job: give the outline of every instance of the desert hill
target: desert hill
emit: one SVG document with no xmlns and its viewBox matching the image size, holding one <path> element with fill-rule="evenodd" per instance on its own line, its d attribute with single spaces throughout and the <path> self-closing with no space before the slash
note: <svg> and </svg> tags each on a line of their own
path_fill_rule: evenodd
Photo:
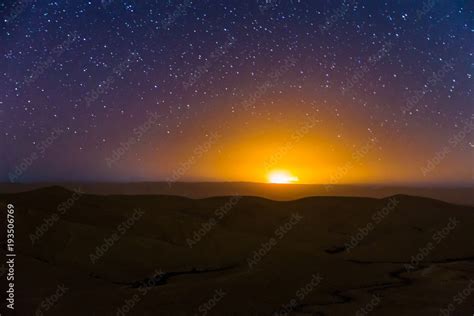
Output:
<svg viewBox="0 0 474 316">
<path fill-rule="evenodd" d="M 228 315 L 270 315 L 287 313 L 293 315 L 351 315 L 371 307 L 374 315 L 437 315 L 451 303 L 456 309 L 449 315 L 471 315 L 474 309 L 474 292 L 459 304 L 452 298 L 467 287 L 474 278 L 474 208 L 421 197 L 397 195 L 382 198 L 317 196 L 288 201 L 276 201 L 260 197 L 231 195 L 199 199 L 162 195 L 90 195 L 56 186 L 18 193 L 0 194 L 1 204 L 11 203 L 15 206 L 16 234 L 18 312 L 30 315 L 43 308 L 41 303 L 63 283 L 69 290 L 47 311 L 48 315 L 140 315 Z M 140 299 L 124 313 L 123 306 L 135 295 Z M 213 304 L 208 304 L 213 297 L 218 297 Z"/>
<path fill-rule="evenodd" d="M 311 196 L 342 196 L 382 198 L 398 194 L 402 194 L 439 199 L 450 203 L 474 206 L 473 186 L 467 184 L 463 186 L 459 185 L 446 186 L 424 185 L 354 185 L 336 184 L 332 185 L 320 184 L 278 184 L 243 182 L 144 182 L 122 183 L 71 183 L 0 183 L 0 193 L 13 193 L 24 192 L 57 185 L 73 190 L 79 188 L 88 194 L 105 195 L 168 195 L 188 197 L 198 199 L 209 197 L 230 195 L 238 193 L 239 195 L 264 197 L 272 200 L 289 201 Z"/>
</svg>

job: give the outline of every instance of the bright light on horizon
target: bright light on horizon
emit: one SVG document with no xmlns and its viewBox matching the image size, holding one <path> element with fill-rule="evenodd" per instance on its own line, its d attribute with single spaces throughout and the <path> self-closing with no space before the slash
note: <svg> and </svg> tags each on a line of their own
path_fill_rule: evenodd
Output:
<svg viewBox="0 0 474 316">
<path fill-rule="evenodd" d="M 277 171 L 273 171 L 268 174 L 268 182 L 270 183 L 281 184 L 285 184 L 294 183 L 299 181 L 299 178 L 286 171 L 279 170 Z"/>
</svg>

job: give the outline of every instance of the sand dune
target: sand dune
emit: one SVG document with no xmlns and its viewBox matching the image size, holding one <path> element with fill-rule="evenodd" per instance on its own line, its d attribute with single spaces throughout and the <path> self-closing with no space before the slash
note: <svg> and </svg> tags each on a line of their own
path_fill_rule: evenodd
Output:
<svg viewBox="0 0 474 316">
<path fill-rule="evenodd" d="M 0 195 L 1 203 L 14 203 L 16 212 L 17 278 L 17 308 L 21 315 L 32 315 L 38 310 L 44 312 L 44 300 L 62 284 L 69 290 L 47 311 L 48 315 L 269 315 L 289 313 L 293 315 L 438 315 L 451 304 L 456 308 L 448 315 L 471 315 L 473 311 L 474 291 L 460 302 L 456 297 L 459 291 L 469 292 L 470 280 L 474 279 L 473 207 L 456 205 L 432 199 L 403 195 L 395 195 L 382 198 L 348 197 L 309 197 L 291 201 L 279 201 L 247 196 L 225 196 L 197 199 L 174 196 L 150 195 L 106 196 L 78 194 L 60 187 L 50 187 L 27 192 Z"/>
<path fill-rule="evenodd" d="M 449 186 L 419 185 L 415 186 L 401 185 L 350 185 L 336 184 L 332 185 L 318 184 L 279 184 L 236 182 L 147 182 L 125 183 L 75 183 L 71 182 L 55 184 L 47 183 L 23 184 L 0 184 L 0 192 L 9 193 L 24 192 L 53 185 L 59 185 L 71 190 L 79 188 L 88 194 L 107 195 L 167 195 L 180 196 L 198 199 L 202 198 L 238 194 L 246 196 L 256 196 L 276 200 L 294 200 L 310 196 L 347 196 L 381 198 L 398 194 L 402 194 L 439 199 L 450 203 L 474 206 L 473 185 L 455 186 Z"/>
</svg>

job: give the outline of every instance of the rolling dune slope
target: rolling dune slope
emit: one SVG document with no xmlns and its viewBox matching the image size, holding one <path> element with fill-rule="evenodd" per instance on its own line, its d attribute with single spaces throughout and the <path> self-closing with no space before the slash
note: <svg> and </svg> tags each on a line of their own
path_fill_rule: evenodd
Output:
<svg viewBox="0 0 474 316">
<path fill-rule="evenodd" d="M 290 201 L 276 201 L 250 196 L 225 196 L 197 199 L 173 196 L 147 195 L 126 196 L 116 195 L 101 196 L 78 193 L 59 187 L 50 187 L 32 191 L 0 195 L 0 202 L 15 204 L 17 268 L 17 309 L 21 315 L 34 315 L 38 310 L 48 315 L 281 315 L 353 315 L 370 309 L 374 315 L 438 315 L 451 304 L 454 308 L 449 315 L 472 315 L 474 298 L 474 208 L 415 196 L 395 195 L 379 199 L 359 197 L 311 197 Z M 46 312 L 44 301 L 57 290 L 58 285 L 65 285 L 67 291 Z M 462 290 L 468 294 L 460 300 L 454 298 Z"/>
</svg>

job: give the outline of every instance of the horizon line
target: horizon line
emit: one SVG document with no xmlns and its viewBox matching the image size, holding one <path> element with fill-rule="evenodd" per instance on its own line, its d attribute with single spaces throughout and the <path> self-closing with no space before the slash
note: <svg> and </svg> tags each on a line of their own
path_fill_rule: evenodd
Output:
<svg viewBox="0 0 474 316">
<path fill-rule="evenodd" d="M 474 186 L 474 182 L 448 182 L 444 183 L 438 182 L 411 182 L 405 183 L 401 182 L 387 183 L 373 182 L 375 183 L 337 183 L 333 184 L 329 183 L 274 183 L 250 181 L 230 181 L 176 181 L 171 183 L 176 184 L 220 184 L 224 183 L 233 184 L 253 184 L 279 186 L 285 186 L 289 187 L 294 186 L 378 186 L 382 187 L 397 186 L 413 186 L 417 187 L 422 186 L 440 186 L 451 187 L 455 186 L 462 187 L 467 187 Z M 74 184 L 78 183 L 83 184 L 118 184 L 116 185 L 125 184 L 165 184 L 170 182 L 164 180 L 126 181 L 98 180 L 46 180 L 44 181 L 4 182 L 0 182 L 0 185 L 28 185 L 57 184 Z"/>
</svg>

